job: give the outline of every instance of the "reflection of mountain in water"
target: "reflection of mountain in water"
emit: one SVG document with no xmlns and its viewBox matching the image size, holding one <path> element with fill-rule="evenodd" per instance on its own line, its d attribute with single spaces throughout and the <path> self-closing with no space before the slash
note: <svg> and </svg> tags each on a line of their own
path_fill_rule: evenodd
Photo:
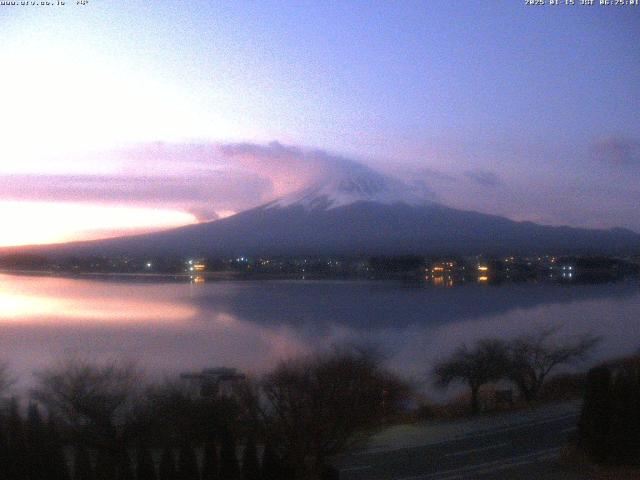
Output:
<svg viewBox="0 0 640 480">
<path fill-rule="evenodd" d="M 203 310 L 223 311 L 243 320 L 264 324 L 313 325 L 319 329 L 334 324 L 366 329 L 372 328 L 403 327 L 418 324 L 438 325 L 452 321 L 466 320 L 503 314 L 515 309 L 529 309 L 540 306 L 590 300 L 631 297 L 640 293 L 636 281 L 593 285 L 524 284 L 502 284 L 498 286 L 488 286 L 473 284 L 449 288 L 396 284 L 388 282 L 273 281 L 259 282 L 250 282 L 210 284 L 203 290 L 195 289 L 190 301 Z"/>
</svg>

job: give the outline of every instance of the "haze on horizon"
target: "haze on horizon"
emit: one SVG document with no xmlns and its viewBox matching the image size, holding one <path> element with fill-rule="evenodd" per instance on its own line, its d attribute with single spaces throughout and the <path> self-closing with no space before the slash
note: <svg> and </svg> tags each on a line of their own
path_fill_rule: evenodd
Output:
<svg viewBox="0 0 640 480">
<path fill-rule="evenodd" d="M 0 90 L 0 216 L 3 222 L 0 246 L 90 239 L 159 229 L 227 216 L 294 191 L 326 173 L 327 159 L 347 166 L 357 161 L 425 190 L 446 205 L 554 225 L 640 229 L 640 50 L 635 46 L 640 30 L 640 8 L 565 6 L 524 7 L 523 2 L 479 2 L 474 5 L 443 1 L 425 2 L 151 2 L 118 0 L 60 7 L 0 7 L 2 86 Z"/>
</svg>

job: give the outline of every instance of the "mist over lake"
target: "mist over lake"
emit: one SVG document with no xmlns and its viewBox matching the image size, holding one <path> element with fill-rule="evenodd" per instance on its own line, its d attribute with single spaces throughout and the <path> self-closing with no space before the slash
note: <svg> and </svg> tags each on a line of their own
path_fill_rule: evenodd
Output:
<svg viewBox="0 0 640 480">
<path fill-rule="evenodd" d="M 120 280 L 0 275 L 0 358 L 8 360 L 24 386 L 29 384 L 32 371 L 50 365 L 54 360 L 71 354 L 95 360 L 119 358 L 137 361 L 150 374 L 171 374 L 215 366 L 231 366 L 256 375 L 275 365 L 279 360 L 344 343 L 375 345 L 386 355 L 388 365 L 426 390 L 432 390 L 427 374 L 432 364 L 460 344 L 484 337 L 508 338 L 550 326 L 561 326 L 560 335 L 597 334 L 604 337 L 592 361 L 628 354 L 640 349 L 640 289 L 637 280 L 601 284 L 507 283 L 499 285 L 466 284 L 449 288 L 387 281 L 328 281 L 286 280 L 216 281 L 198 284 L 175 281 L 145 280 Z"/>
</svg>

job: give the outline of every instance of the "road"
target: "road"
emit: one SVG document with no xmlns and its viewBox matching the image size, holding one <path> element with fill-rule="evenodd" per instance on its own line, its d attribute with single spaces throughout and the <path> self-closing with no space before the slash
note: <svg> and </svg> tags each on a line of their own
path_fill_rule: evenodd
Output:
<svg viewBox="0 0 640 480">
<path fill-rule="evenodd" d="M 335 465 L 340 471 L 340 480 L 432 480 L 475 479 L 564 479 L 575 478 L 569 472 L 561 471 L 555 461 L 562 447 L 575 429 L 578 416 L 578 405 L 563 409 L 538 410 L 531 412 L 504 414 L 496 418 L 495 425 L 486 429 L 487 419 L 483 419 L 484 429 L 470 427 L 467 432 L 453 439 L 427 440 L 421 445 L 415 441 L 410 446 L 387 445 L 352 453 L 335 460 Z"/>
</svg>

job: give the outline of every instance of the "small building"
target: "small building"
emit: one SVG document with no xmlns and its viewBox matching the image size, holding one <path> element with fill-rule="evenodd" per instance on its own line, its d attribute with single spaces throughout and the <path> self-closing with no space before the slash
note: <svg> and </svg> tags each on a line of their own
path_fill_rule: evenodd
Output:
<svg viewBox="0 0 640 480">
<path fill-rule="evenodd" d="M 207 266 L 206 267 L 206 263 L 204 259 L 189 259 L 186 263 L 186 268 L 188 272 L 193 273 L 201 273 L 205 271 Z"/>
</svg>

